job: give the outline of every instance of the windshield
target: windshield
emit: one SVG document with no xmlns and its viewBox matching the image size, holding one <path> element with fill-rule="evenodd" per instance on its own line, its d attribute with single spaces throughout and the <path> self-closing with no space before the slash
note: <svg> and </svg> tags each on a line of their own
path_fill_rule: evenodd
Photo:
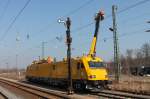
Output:
<svg viewBox="0 0 150 99">
<path fill-rule="evenodd" d="M 89 67 L 94 68 L 99 68 L 104 67 L 104 66 L 103 62 L 95 62 L 89 61 Z"/>
</svg>

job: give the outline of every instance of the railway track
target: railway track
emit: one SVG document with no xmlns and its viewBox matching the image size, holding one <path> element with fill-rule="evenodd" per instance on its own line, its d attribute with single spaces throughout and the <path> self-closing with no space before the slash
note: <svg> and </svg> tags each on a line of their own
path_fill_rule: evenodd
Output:
<svg viewBox="0 0 150 99">
<path fill-rule="evenodd" d="M 12 80 L 8 79 L 0 78 L 0 82 L 9 85 L 7 86 L 12 86 L 18 89 L 31 94 L 37 96 L 37 97 L 47 99 L 58 98 L 61 99 L 59 98 L 68 99 L 75 98 L 66 94 L 59 93 L 54 91 L 46 90 L 39 87 L 34 86 L 22 83 Z"/>
<path fill-rule="evenodd" d="M 3 83 L 8 84 L 6 85 L 12 86 L 16 88 L 32 94 L 38 96 L 40 98 L 48 99 L 55 98 L 72 99 L 72 98 L 76 99 L 77 97 L 74 95 L 67 95 L 67 93 L 66 92 L 60 93 L 56 91 L 52 91 L 48 89 L 43 88 L 36 86 L 31 85 L 24 83 L 23 83 L 13 80 L 2 78 L 0 76 L 0 82 Z M 150 99 L 150 96 L 146 95 L 139 95 L 131 93 L 119 92 L 120 91 L 104 90 L 102 91 L 89 93 L 92 95 L 100 97 L 104 97 L 116 99 L 123 99 L 127 98 L 136 99 Z M 7 99 L 9 98 L 5 98 L 3 99 Z M 77 98 L 80 99 L 81 99 L 81 98 Z M 82 98 L 83 99 L 83 96 Z"/>
<path fill-rule="evenodd" d="M 104 97 L 116 99 L 123 99 L 127 98 L 132 99 L 150 99 L 150 96 L 146 95 L 140 95 L 131 93 L 116 91 L 108 90 L 105 90 L 101 91 L 92 93 L 90 94 Z"/>
<path fill-rule="evenodd" d="M 93 92 L 89 91 L 84 93 L 90 94 L 93 95 L 95 95 L 100 97 L 104 97 L 116 99 L 121 99 L 129 98 L 133 99 L 131 98 L 136 99 L 150 99 L 150 96 L 146 95 L 141 95 L 130 93 L 119 91 L 108 90 L 105 90 L 101 91 Z M 80 92 L 79 92 L 76 93 L 80 94 Z M 85 92 L 81 92 L 82 93 L 83 93 Z"/>
<path fill-rule="evenodd" d="M 0 92 L 0 99 L 9 99 L 4 93 Z"/>
</svg>

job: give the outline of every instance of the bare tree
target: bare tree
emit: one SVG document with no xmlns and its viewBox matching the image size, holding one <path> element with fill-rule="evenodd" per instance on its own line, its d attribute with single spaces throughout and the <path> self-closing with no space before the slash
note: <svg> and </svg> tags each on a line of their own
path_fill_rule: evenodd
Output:
<svg viewBox="0 0 150 99">
<path fill-rule="evenodd" d="M 132 73 L 132 75 L 135 71 L 137 73 L 139 68 L 142 66 L 150 66 L 150 44 L 148 43 L 146 43 L 142 45 L 140 49 L 127 49 L 126 51 L 126 55 L 121 55 L 120 58 L 121 65 L 122 69 L 122 73 L 128 74 Z M 112 72 L 113 70 L 114 72 L 113 61 L 109 62 L 109 64 L 110 68 L 108 69 Z M 110 64 L 111 63 L 113 64 Z"/>
<path fill-rule="evenodd" d="M 123 55 L 120 56 L 121 68 L 122 66 L 121 71 L 123 73 L 127 73 L 127 68 L 126 57 Z"/>
<path fill-rule="evenodd" d="M 141 48 L 144 58 L 144 65 L 150 65 L 150 61 L 149 63 L 150 59 L 150 44 L 146 43 L 141 47 Z"/>
<path fill-rule="evenodd" d="M 143 65 L 143 55 L 140 49 L 136 49 L 138 50 L 135 50 L 135 57 L 134 62 L 136 67 L 139 66 Z"/>
<path fill-rule="evenodd" d="M 127 70 L 129 74 L 130 72 L 130 68 L 133 67 L 134 63 L 133 58 L 133 49 L 127 49 L 126 53 L 127 55 L 127 59 L 126 57 L 127 63 Z"/>
</svg>

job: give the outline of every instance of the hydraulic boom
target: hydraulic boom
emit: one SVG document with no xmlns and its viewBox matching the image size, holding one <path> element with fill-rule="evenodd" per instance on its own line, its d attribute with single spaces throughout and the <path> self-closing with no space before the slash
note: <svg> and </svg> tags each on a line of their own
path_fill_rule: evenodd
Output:
<svg viewBox="0 0 150 99">
<path fill-rule="evenodd" d="M 91 46 L 88 56 L 93 57 L 97 56 L 96 55 L 96 46 L 98 35 L 99 28 L 100 24 L 100 20 L 101 22 L 104 18 L 104 13 L 105 12 L 101 11 L 96 15 L 95 19 L 96 23 L 95 24 L 95 31 L 94 35 Z"/>
</svg>

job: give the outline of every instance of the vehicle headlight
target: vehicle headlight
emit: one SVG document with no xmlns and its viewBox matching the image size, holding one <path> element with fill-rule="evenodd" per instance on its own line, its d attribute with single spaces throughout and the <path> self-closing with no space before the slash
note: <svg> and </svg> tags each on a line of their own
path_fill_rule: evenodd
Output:
<svg viewBox="0 0 150 99">
<path fill-rule="evenodd" d="M 91 78 L 96 78 L 96 75 L 90 75 L 89 78 L 90 78 L 93 79 Z"/>
</svg>

